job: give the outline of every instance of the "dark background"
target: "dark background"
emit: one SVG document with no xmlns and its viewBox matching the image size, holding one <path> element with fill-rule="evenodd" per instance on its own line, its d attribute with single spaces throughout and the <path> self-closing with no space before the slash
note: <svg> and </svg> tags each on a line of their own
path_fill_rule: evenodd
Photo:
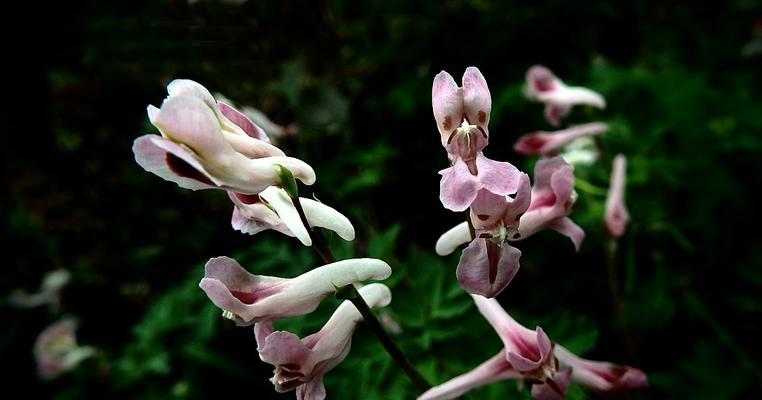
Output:
<svg viewBox="0 0 762 400">
<path fill-rule="evenodd" d="M 297 122 L 301 133 L 279 143 L 287 153 L 309 162 L 318 173 L 318 183 L 307 191 L 351 217 L 359 235 L 351 245 L 332 240 L 336 254 L 383 257 L 394 267 L 392 315 L 404 327 L 399 343 L 429 379 L 440 383 L 477 365 L 500 349 L 500 342 L 454 281 L 457 255 L 441 259 L 432 252 L 437 236 L 462 218 L 440 207 L 437 171 L 447 165 L 430 111 L 431 78 L 443 68 L 458 79 L 468 65 L 478 66 L 489 83 L 493 101 L 489 158 L 508 160 L 531 174 L 532 162 L 512 152 L 511 145 L 524 132 L 550 128 L 542 118 L 542 106 L 524 99 L 521 92 L 525 70 L 538 62 L 551 68 L 568 83 L 593 88 L 608 98 L 607 110 L 575 109 L 567 123 L 605 121 L 613 127 L 604 140 L 609 153 L 625 153 L 629 160 L 627 203 L 633 218 L 627 235 L 621 239 L 615 266 L 634 352 L 628 353 L 613 309 L 603 254 L 603 196 L 583 192 L 572 216 L 588 233 L 578 255 L 562 236 L 545 232 L 521 244 L 522 271 L 499 299 L 512 314 L 529 328 L 540 323 L 554 340 L 588 357 L 635 365 L 648 373 L 652 388 L 631 394 L 630 398 L 748 399 L 762 396 L 759 341 L 762 312 L 758 209 L 762 140 L 762 55 L 743 56 L 742 47 L 762 34 L 762 6 L 752 1 L 704 3 L 627 1 L 608 4 L 593 2 L 384 1 L 200 3 L 173 1 L 108 3 L 89 1 L 29 4 L 3 16 L 5 91 L 2 113 L 3 239 L 7 262 L 0 277 L 0 345 L 7 383 L 30 398 L 215 398 L 230 394 L 252 398 L 292 398 L 294 394 L 276 395 L 268 381 L 271 367 L 259 361 L 250 329 L 230 327 L 196 286 L 208 257 L 233 254 L 254 273 L 293 276 L 317 264 L 314 256 L 295 241 L 271 232 L 249 238 L 229 227 L 231 206 L 222 191 L 189 192 L 147 173 L 134 162 L 130 144 L 139 135 L 155 132 L 146 119 L 145 106 L 159 105 L 172 78 L 191 78 L 239 103 L 257 107 L 281 124 Z M 358 330 L 350 357 L 325 380 L 329 398 L 412 398 L 417 394 L 365 329 Z M 45 382 L 37 378 L 31 348 L 37 333 L 64 314 L 80 320 L 79 342 L 99 348 L 99 354 L 60 378 Z M 72 271 L 73 281 L 64 291 L 61 311 L 14 308 L 5 295 L 15 289 L 36 290 L 43 274 L 59 267 Z M 338 302 L 330 298 L 312 315 L 283 322 L 283 327 L 304 335 L 319 328 Z M 479 389 L 470 398 L 528 398 L 510 381 Z M 603 189 L 608 185 L 607 164 L 577 169 L 578 176 Z M 597 398 L 594 393 L 572 386 L 569 398 Z"/>
</svg>

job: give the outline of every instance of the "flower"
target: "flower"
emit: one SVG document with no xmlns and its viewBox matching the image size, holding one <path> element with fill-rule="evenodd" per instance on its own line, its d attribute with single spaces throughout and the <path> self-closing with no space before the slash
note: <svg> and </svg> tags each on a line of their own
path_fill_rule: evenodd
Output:
<svg viewBox="0 0 762 400">
<path fill-rule="evenodd" d="M 54 378 L 76 367 L 79 363 L 95 354 L 95 348 L 88 346 L 78 346 L 75 334 L 76 328 L 76 323 L 70 319 L 64 319 L 49 326 L 40 333 L 34 344 L 34 353 L 37 363 L 38 374 L 43 378 L 48 379 Z"/>
<path fill-rule="evenodd" d="M 301 339 L 292 333 L 284 331 L 271 332 L 258 341 L 258 351 L 262 360 L 275 366 L 274 376 L 271 380 L 277 392 L 285 392 L 296 389 L 297 400 L 323 400 L 326 395 L 323 379 L 324 375 L 343 361 L 350 352 L 352 333 L 362 318 L 360 313 L 348 299 L 342 303 L 320 331 Z M 384 307 L 391 302 L 391 293 L 385 285 L 377 283 L 364 286 L 358 292 L 370 307 Z"/>
<path fill-rule="evenodd" d="M 242 195 L 232 192 L 228 192 L 230 199 L 235 203 L 231 223 L 234 229 L 253 235 L 265 229 L 272 229 L 290 236 L 295 236 L 306 246 L 312 245 L 312 241 L 307 230 L 304 226 L 297 211 L 285 190 L 272 186 L 257 195 Z M 350 221 L 343 215 L 334 209 L 318 201 L 304 198 L 300 199 L 305 215 L 311 227 L 322 227 L 334 231 L 345 240 L 352 241 L 355 236 L 355 231 Z"/>
<path fill-rule="evenodd" d="M 560 156 L 549 159 L 540 159 L 535 166 L 535 181 L 531 191 L 531 196 L 517 195 L 512 203 L 506 203 L 506 207 L 513 207 L 513 211 L 505 214 L 508 218 L 502 217 L 504 231 L 490 232 L 491 238 L 502 237 L 509 241 L 518 241 L 523 240 L 545 229 L 552 229 L 569 237 L 578 250 L 584 237 L 584 231 L 567 217 L 575 202 L 573 167 L 568 164 Z M 436 253 L 443 256 L 449 254 L 472 239 L 466 221 L 443 233 L 436 243 Z M 479 209 L 488 210 L 490 202 L 493 207 L 500 204 L 498 200 L 491 200 L 482 204 L 474 202 L 471 215 L 475 230 L 488 230 L 494 217 L 490 217 L 489 212 L 481 213 Z M 519 217 L 518 223 L 510 224 L 510 215 Z M 523 203 L 530 200 L 529 206 L 522 215 Z M 526 193 L 523 189 L 516 193 Z"/>
<path fill-rule="evenodd" d="M 318 267 L 294 278 L 283 278 L 250 274 L 233 259 L 225 256 L 209 259 L 205 268 L 205 276 L 198 285 L 205 292 L 212 302 L 223 310 L 223 315 L 241 325 L 249 325 L 262 321 L 270 321 L 289 316 L 304 315 L 315 310 L 323 298 L 334 292 L 336 288 L 370 279 L 377 280 L 385 279 L 391 275 L 391 268 L 384 261 L 368 258 L 343 260 Z"/>
<path fill-rule="evenodd" d="M 554 156 L 565 146 L 580 138 L 604 134 L 608 129 L 608 125 L 601 123 L 590 123 L 552 132 L 546 132 L 542 131 L 526 134 L 520 137 L 514 145 L 514 150 L 519 153 L 525 155 L 531 155 Z"/>
<path fill-rule="evenodd" d="M 440 184 L 440 199 L 445 208 L 455 211 L 462 211 L 468 208 L 482 188 L 496 194 L 504 196 L 517 192 L 521 172 L 510 163 L 491 160 L 481 153 L 488 142 L 489 133 L 488 125 L 491 108 L 491 97 L 486 81 L 480 71 L 474 67 L 467 67 L 462 79 L 463 87 L 458 87 L 451 75 L 443 70 L 435 76 L 432 88 L 432 105 L 434 115 L 441 138 L 442 145 L 446 148 L 453 165 L 439 172 L 442 177 Z"/>
<path fill-rule="evenodd" d="M 269 142 L 276 141 L 281 138 L 286 137 L 293 136 L 298 133 L 298 126 L 292 123 L 284 127 L 274 122 L 263 112 L 256 108 L 244 105 L 240 107 L 240 113 L 249 118 L 256 126 L 261 128 L 266 134 L 262 140 L 265 140 Z M 215 93 L 214 96 L 221 101 L 227 103 L 232 103 L 220 93 Z"/>
<path fill-rule="evenodd" d="M 69 271 L 60 269 L 46 273 L 43 278 L 39 291 L 36 293 L 29 293 L 21 290 L 17 290 L 11 293 L 9 299 L 11 303 L 19 307 L 35 307 L 47 304 L 56 311 L 59 308 L 61 299 L 61 293 L 63 289 L 69 282 L 71 278 L 71 274 Z"/>
<path fill-rule="evenodd" d="M 133 147 L 136 160 L 144 169 L 185 188 L 193 190 L 215 188 L 223 189 L 243 194 L 254 194 L 280 182 L 278 165 L 288 168 L 295 177 L 307 184 L 312 184 L 315 180 L 314 170 L 301 160 L 285 156 L 281 150 L 268 143 L 266 134 L 244 115 L 225 103 L 216 101 L 206 88 L 196 82 L 188 80 L 174 80 L 168 87 L 169 95 L 160 108 L 149 106 L 148 113 L 151 123 L 159 129 L 161 135 L 144 135 L 135 140 Z"/>
<path fill-rule="evenodd" d="M 568 385 L 572 380 L 581 383 L 601 392 L 607 392 L 640 388 L 647 386 L 647 379 L 643 371 L 630 367 L 582 359 L 551 341 L 540 326 L 533 331 L 521 325 L 506 312 L 495 299 L 489 299 L 476 295 L 471 295 L 478 309 L 500 337 L 504 347 L 499 353 L 471 371 L 450 380 L 429 390 L 418 397 L 418 400 L 438 400 L 453 399 L 477 387 L 504 379 L 516 379 L 526 381 L 532 384 L 531 393 L 536 400 L 555 400 L 565 398 Z"/>
<path fill-rule="evenodd" d="M 560 120 L 568 114 L 573 106 L 578 105 L 587 105 L 602 109 L 606 106 L 604 98 L 599 94 L 589 89 L 582 87 L 568 87 L 547 68 L 543 66 L 537 65 L 532 67 L 528 70 L 526 75 L 527 89 L 527 96 L 531 99 L 545 103 L 545 119 L 554 127 L 560 125 Z"/>
<path fill-rule="evenodd" d="M 625 233 L 630 217 L 624 202 L 626 179 L 626 159 L 624 155 L 619 154 L 614 158 L 610 181 L 610 187 L 607 195 L 605 209 L 605 225 L 609 234 L 614 237 L 620 237 Z"/>
</svg>

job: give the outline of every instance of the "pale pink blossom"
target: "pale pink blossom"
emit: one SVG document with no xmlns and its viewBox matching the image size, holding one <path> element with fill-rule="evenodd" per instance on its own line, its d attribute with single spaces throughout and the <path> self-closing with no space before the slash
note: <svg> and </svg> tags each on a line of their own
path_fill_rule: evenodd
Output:
<svg viewBox="0 0 762 400">
<path fill-rule="evenodd" d="M 562 118 L 568 114 L 573 106 L 578 105 L 587 105 L 603 109 L 606 105 L 604 98 L 598 93 L 583 87 L 569 87 L 544 66 L 537 65 L 532 67 L 528 70 L 526 75 L 527 89 L 527 96 L 533 100 L 539 101 L 545 104 L 545 118 L 554 127 L 559 125 Z"/>
<path fill-rule="evenodd" d="M 17 290 L 11 293 L 9 299 L 11 303 L 19 307 L 37 307 L 43 305 L 47 305 L 54 310 L 59 309 L 61 298 L 61 293 L 63 289 L 69 282 L 71 278 L 71 272 L 64 270 L 55 270 L 45 274 L 39 289 L 36 293 L 29 293 L 21 290 Z"/>
<path fill-rule="evenodd" d="M 233 259 L 225 256 L 209 259 L 205 268 L 205 276 L 199 284 L 213 303 L 223 310 L 223 315 L 241 325 L 249 325 L 262 321 L 270 321 L 291 316 L 303 315 L 314 311 L 325 297 L 335 292 L 336 288 L 367 280 L 382 280 L 390 276 L 391 268 L 384 261 L 368 258 L 344 260 L 321 266 L 293 278 L 284 278 L 250 274 Z"/>
<path fill-rule="evenodd" d="M 242 195 L 232 192 L 228 192 L 230 199 L 234 203 L 234 207 L 231 223 L 233 228 L 247 234 L 255 234 L 263 230 L 272 229 L 290 236 L 295 236 L 306 246 L 312 245 L 312 240 L 289 196 L 284 189 L 271 186 L 257 195 Z M 318 201 L 305 198 L 299 198 L 310 227 L 322 227 L 336 232 L 342 239 L 350 241 L 355 238 L 355 231 L 350 221 L 343 215 L 334 209 Z"/>
<path fill-rule="evenodd" d="M 474 67 L 468 67 L 462 78 L 463 87 L 458 87 L 451 75 L 444 71 L 440 72 L 434 79 L 432 89 L 432 106 L 442 144 L 448 152 L 453 165 L 439 172 L 442 176 L 440 183 L 440 199 L 445 208 L 455 211 L 462 211 L 468 208 L 480 190 L 485 189 L 498 195 L 506 196 L 516 192 L 520 178 L 520 171 L 509 163 L 494 161 L 483 155 L 482 151 L 487 144 L 489 135 L 488 126 L 491 108 L 491 97 L 486 81 L 480 71 Z"/>
<path fill-rule="evenodd" d="M 625 204 L 626 166 L 627 161 L 624 155 L 620 154 L 614 158 L 612 169 L 609 190 L 607 196 L 605 208 L 605 225 L 609 234 L 614 237 L 620 237 L 625 233 L 630 217 Z"/>
<path fill-rule="evenodd" d="M 34 346 L 34 353 L 37 363 L 38 374 L 43 378 L 48 379 L 54 378 L 76 367 L 79 363 L 95 354 L 95 348 L 88 346 L 78 346 L 76 336 L 76 323 L 70 319 L 65 319 L 47 327 L 40 334 L 36 340 Z"/>
<path fill-rule="evenodd" d="M 296 389 L 297 400 L 321 400 L 327 397 L 323 381 L 324 375 L 343 361 L 350 351 L 352 335 L 362 316 L 352 303 L 347 300 L 340 305 L 321 330 L 302 339 L 292 333 L 285 331 L 271 332 L 272 326 L 267 322 L 262 324 L 270 325 L 263 329 L 258 322 L 257 327 L 261 334 L 258 337 L 258 351 L 262 360 L 275 366 L 274 376 L 271 380 L 277 392 L 285 392 Z M 384 307 L 391 302 L 391 293 L 385 285 L 377 283 L 364 286 L 358 292 L 370 307 Z M 270 330 L 264 334 L 262 330 Z"/>
<path fill-rule="evenodd" d="M 603 393 L 641 388 L 647 386 L 647 379 L 642 371 L 631 367 L 596 361 L 581 359 L 564 348 L 552 342 L 540 327 L 531 330 L 521 325 L 510 316 L 495 299 L 489 299 L 476 295 L 471 295 L 478 309 L 494 329 L 505 346 L 498 354 L 469 372 L 454 378 L 423 393 L 417 400 L 440 400 L 453 399 L 475 388 L 501 380 L 514 379 L 530 383 L 533 398 L 539 400 L 557 400 L 565 398 L 570 381 L 577 382 Z"/>
<path fill-rule="evenodd" d="M 169 95 L 160 108 L 149 106 L 148 113 L 151 123 L 158 128 L 161 135 L 144 135 L 135 140 L 133 147 L 137 163 L 146 170 L 186 188 L 194 190 L 214 188 L 227 190 L 242 194 L 256 194 L 268 187 L 280 183 L 279 166 L 289 169 L 296 178 L 309 185 L 315 182 L 315 171 L 301 160 L 285 156 L 281 150 L 268 143 L 266 134 L 244 115 L 225 103 L 216 101 L 206 88 L 191 80 L 174 80 L 168 87 Z"/>
<path fill-rule="evenodd" d="M 588 123 L 557 131 L 549 132 L 541 131 L 526 134 L 520 137 L 514 145 L 514 150 L 521 154 L 528 155 L 555 156 L 563 148 L 579 138 L 600 135 L 604 134 L 608 130 L 608 126 L 603 123 Z"/>
</svg>

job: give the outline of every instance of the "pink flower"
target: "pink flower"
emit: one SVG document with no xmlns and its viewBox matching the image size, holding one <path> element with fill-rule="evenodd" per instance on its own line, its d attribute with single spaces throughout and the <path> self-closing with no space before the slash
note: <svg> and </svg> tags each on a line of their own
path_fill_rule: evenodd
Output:
<svg viewBox="0 0 762 400">
<path fill-rule="evenodd" d="M 377 280 L 385 279 L 391 275 L 391 268 L 383 261 L 369 258 L 343 260 L 318 267 L 294 278 L 283 278 L 250 274 L 233 259 L 226 257 L 217 257 L 209 260 L 206 265 L 205 274 L 199 285 L 206 293 L 212 302 L 223 310 L 223 316 L 233 320 L 240 325 L 249 325 L 262 321 L 270 321 L 285 317 L 307 314 L 315 310 L 323 298 L 335 292 L 336 287 L 340 287 L 370 279 Z"/>
<path fill-rule="evenodd" d="M 535 65 L 528 70 L 526 75 L 527 89 L 527 96 L 531 99 L 545 103 L 545 116 L 547 121 L 554 127 L 559 125 L 561 119 L 567 115 L 573 106 L 578 105 L 587 105 L 603 109 L 606 104 L 604 98 L 599 94 L 589 89 L 581 87 L 568 87 L 547 68 L 543 66 Z"/>
<path fill-rule="evenodd" d="M 581 359 L 562 347 L 553 343 L 539 326 L 533 331 L 517 323 L 500 305 L 497 300 L 471 295 L 479 310 L 496 331 L 505 346 L 498 354 L 468 373 L 461 375 L 431 389 L 420 396 L 418 400 L 438 400 L 453 399 L 476 387 L 506 379 L 516 379 L 526 381 L 532 384 L 531 391 L 533 398 L 540 400 L 555 400 L 565 398 L 568 385 L 571 380 L 584 384 L 600 392 L 607 392 L 640 388 L 648 385 L 644 372 L 631 367 Z"/>
<path fill-rule="evenodd" d="M 552 132 L 547 132 L 541 131 L 526 134 L 520 137 L 514 145 L 514 150 L 519 153 L 525 155 L 531 155 L 554 156 L 564 147 L 579 138 L 584 137 L 604 134 L 608 129 L 608 125 L 601 123 L 590 123 Z"/>
<path fill-rule="evenodd" d="M 323 380 L 324 375 L 343 361 L 350 351 L 353 331 L 362 318 L 359 312 L 350 301 L 344 301 L 337 309 L 322 329 L 318 332 L 300 339 L 292 333 L 284 331 L 275 331 L 258 337 L 258 351 L 262 360 L 275 366 L 274 376 L 271 380 L 277 392 L 285 392 L 296 389 L 297 400 L 323 400 L 326 396 Z M 365 286 L 358 291 L 370 307 L 384 307 L 391 302 L 391 293 L 385 285 L 376 283 Z"/>
<path fill-rule="evenodd" d="M 253 235 L 263 230 L 272 229 L 290 236 L 295 236 L 306 246 L 312 245 L 312 241 L 307 230 L 304 226 L 295 207 L 285 190 L 273 186 L 266 189 L 257 195 L 242 195 L 232 192 L 228 192 L 230 198 L 235 205 L 231 222 L 234 229 Z M 308 221 L 312 227 L 322 227 L 334 231 L 342 238 L 349 241 L 353 240 L 355 236 L 355 231 L 350 221 L 343 215 L 334 209 L 318 201 L 305 198 L 299 198 Z"/>
<path fill-rule="evenodd" d="M 625 233 L 630 217 L 624 202 L 626 179 L 626 159 L 624 155 L 619 154 L 614 158 L 610 181 L 610 186 L 606 200 L 605 213 L 605 226 L 610 235 L 614 237 L 620 237 Z"/>
<path fill-rule="evenodd" d="M 189 80 L 174 80 L 168 87 L 169 96 L 164 101 L 160 109 L 152 106 L 148 107 L 149 120 L 160 130 L 161 135 L 145 135 L 135 140 L 133 148 L 137 162 L 146 170 L 186 188 L 193 190 L 215 188 L 223 189 L 243 194 L 254 194 L 280 182 L 277 165 L 288 168 L 295 177 L 307 184 L 315 183 L 315 174 L 312 168 L 301 160 L 285 156 L 281 150 L 269 144 L 266 134 L 242 114 L 227 104 L 219 102 L 201 85 Z"/>
<path fill-rule="evenodd" d="M 522 194 L 527 190 L 520 190 L 511 204 L 506 198 L 506 210 L 513 210 L 504 214 L 506 217 L 499 218 L 505 231 L 495 230 L 495 217 L 491 215 L 490 207 L 494 207 L 500 213 L 499 201 L 475 202 L 472 206 L 471 218 L 478 237 L 486 233 L 493 239 L 497 237 L 510 241 L 518 241 L 523 240 L 545 229 L 552 229 L 569 237 L 578 250 L 584 237 L 584 231 L 567 217 L 571 211 L 575 201 L 573 167 L 569 165 L 560 157 L 549 159 L 540 159 L 535 166 L 535 181 L 531 191 L 531 196 Z M 442 255 L 450 254 L 463 244 L 472 239 L 466 221 L 443 233 L 437 242 L 436 247 L 437 254 Z M 519 218 L 518 222 L 511 223 L 510 216 Z M 528 208 L 523 207 L 526 201 L 530 201 Z"/>
<path fill-rule="evenodd" d="M 482 155 L 482 151 L 488 143 L 488 125 L 491 108 L 491 97 L 486 81 L 480 71 L 474 67 L 468 67 L 462 77 L 463 87 L 458 87 L 451 75 L 442 70 L 434 79 L 432 90 L 432 103 L 434 115 L 441 138 L 442 144 L 448 152 L 453 165 L 439 172 L 442 176 L 440 184 L 440 199 L 445 208 L 455 211 L 462 211 L 468 208 L 482 188 L 496 194 L 505 196 L 516 192 L 520 178 L 520 172 L 511 163 L 494 161 Z"/>
<path fill-rule="evenodd" d="M 49 379 L 54 378 L 76 367 L 81 361 L 94 355 L 96 350 L 89 346 L 78 346 L 75 334 L 76 328 L 76 324 L 73 320 L 67 319 L 53 324 L 44 329 L 38 337 L 34 345 L 34 353 L 37 361 L 38 373 L 42 378 Z"/>
</svg>

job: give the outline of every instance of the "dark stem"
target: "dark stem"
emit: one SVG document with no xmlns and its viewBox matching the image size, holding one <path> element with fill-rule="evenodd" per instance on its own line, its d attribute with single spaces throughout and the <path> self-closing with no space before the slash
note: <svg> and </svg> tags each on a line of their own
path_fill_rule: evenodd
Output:
<svg viewBox="0 0 762 400">
<path fill-rule="evenodd" d="M 615 266 L 615 261 L 617 249 L 617 241 L 614 237 L 609 237 L 604 244 L 608 282 L 614 309 L 622 338 L 630 358 L 633 362 L 637 362 L 637 352 L 629 330 L 624 311 L 624 305 L 619 287 Z"/>
<path fill-rule="evenodd" d="M 354 285 L 348 285 L 350 292 L 348 298 L 355 306 L 361 314 L 368 327 L 372 330 L 385 349 L 393 359 L 402 369 L 408 376 L 416 386 L 425 391 L 432 387 L 424 377 L 418 372 L 398 346 L 389 337 L 368 305 L 359 293 Z M 336 261 L 322 234 L 318 231 L 313 229 L 309 224 L 300 201 L 298 197 L 291 197 L 292 202 L 297 210 L 302 222 L 307 229 L 310 237 L 313 243 L 312 247 L 325 263 L 331 263 Z"/>
</svg>

